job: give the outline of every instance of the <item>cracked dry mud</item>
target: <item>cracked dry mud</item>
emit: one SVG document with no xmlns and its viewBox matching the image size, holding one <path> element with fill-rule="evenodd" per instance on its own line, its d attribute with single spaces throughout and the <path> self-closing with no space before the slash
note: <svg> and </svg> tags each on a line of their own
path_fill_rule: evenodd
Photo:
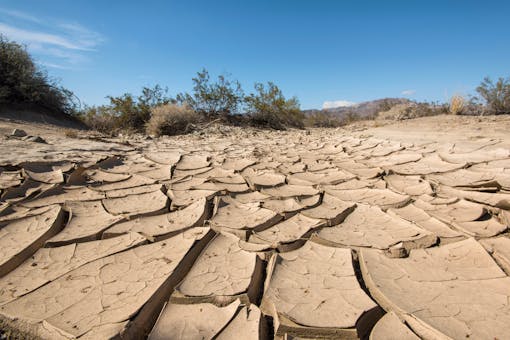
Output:
<svg viewBox="0 0 510 340">
<path fill-rule="evenodd" d="M 128 145 L 112 140 L 69 139 L 57 134 L 44 137 L 49 143 L 28 146 L 21 141 L 5 139 L 0 146 L 0 329 L 23 338 L 64 339 L 142 338 L 157 339 L 308 339 L 315 338 L 346 339 L 510 339 L 510 239 L 507 233 L 510 220 L 510 141 L 504 133 L 488 138 L 452 131 L 451 136 L 431 133 L 429 138 L 396 133 L 391 126 L 358 131 L 345 129 L 277 132 L 235 129 L 229 134 L 194 135 L 150 140 L 135 137 Z"/>
</svg>

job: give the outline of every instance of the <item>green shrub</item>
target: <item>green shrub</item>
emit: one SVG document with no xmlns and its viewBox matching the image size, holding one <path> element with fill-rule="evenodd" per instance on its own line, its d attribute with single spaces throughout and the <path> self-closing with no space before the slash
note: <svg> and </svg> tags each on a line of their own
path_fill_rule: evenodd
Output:
<svg viewBox="0 0 510 340">
<path fill-rule="evenodd" d="M 287 127 L 303 128 L 305 117 L 300 109 L 299 100 L 295 97 L 288 99 L 285 98 L 281 90 L 273 82 L 267 82 L 267 88 L 264 84 L 258 83 L 255 84 L 256 93 L 250 95 L 245 98 L 245 102 L 252 121 L 255 125 L 269 127 L 275 129 L 284 129 Z"/>
<path fill-rule="evenodd" d="M 432 102 L 419 102 L 421 103 L 417 103 L 416 107 L 412 111 L 412 116 L 415 117 L 421 117 L 434 116 L 444 114 L 448 114 L 449 112 L 449 105 L 447 104 L 443 104 Z"/>
<path fill-rule="evenodd" d="M 154 107 L 175 102 L 175 100 L 167 96 L 167 90 L 156 84 L 154 87 L 142 87 L 142 94 L 135 98 L 130 92 L 117 97 L 107 96 L 110 101 L 109 105 L 86 107 L 79 112 L 79 118 L 88 126 L 93 129 L 106 133 L 115 133 L 121 130 L 127 130 L 139 132 L 143 132 L 147 123 L 151 117 L 151 111 Z"/>
<path fill-rule="evenodd" d="M 118 117 L 114 115 L 111 111 L 109 106 L 104 105 L 102 106 L 93 106 L 91 107 L 87 106 L 79 112 L 78 118 L 86 125 L 90 128 L 97 131 L 104 133 L 110 134 L 114 134 L 118 132 L 119 128 Z"/>
<path fill-rule="evenodd" d="M 476 89 L 481 98 L 485 103 L 487 107 L 487 113 L 496 114 L 510 113 L 510 78 L 505 79 L 500 77 L 495 84 L 488 76 L 482 82 Z"/>
<path fill-rule="evenodd" d="M 164 105 L 175 101 L 167 96 L 167 89 L 157 85 L 152 88 L 144 87 L 141 95 L 135 98 L 132 94 L 126 93 L 121 96 L 115 97 L 110 96 L 106 97 L 110 100 L 109 110 L 111 114 L 117 117 L 115 120 L 118 128 L 134 130 L 139 132 L 144 130 L 145 126 L 151 117 L 151 109 L 157 106 Z"/>
<path fill-rule="evenodd" d="M 17 43 L 9 40 L 0 34 L 0 104 L 31 104 L 45 108 L 54 111 L 66 114 L 74 114 L 76 106 L 73 100 L 73 93 L 62 87 L 54 80 L 49 78 L 46 72 L 35 65 L 34 61 L 24 47 Z"/>
<path fill-rule="evenodd" d="M 218 76 L 217 82 L 211 83 L 208 71 L 204 69 L 200 72 L 198 72 L 196 77 L 192 79 L 194 84 L 192 94 L 182 93 L 177 95 L 177 101 L 183 104 L 189 105 L 194 111 L 207 118 L 214 118 L 218 116 L 227 116 L 237 113 L 242 103 L 244 96 L 240 83 L 236 80 L 230 80 L 227 76 L 223 75 Z"/>
<path fill-rule="evenodd" d="M 158 136 L 165 135 L 175 135 L 188 133 L 192 131 L 193 127 L 199 120 L 199 115 L 187 105 L 167 104 L 152 108 L 152 115 L 146 126 L 146 130 L 147 134 Z"/>
</svg>

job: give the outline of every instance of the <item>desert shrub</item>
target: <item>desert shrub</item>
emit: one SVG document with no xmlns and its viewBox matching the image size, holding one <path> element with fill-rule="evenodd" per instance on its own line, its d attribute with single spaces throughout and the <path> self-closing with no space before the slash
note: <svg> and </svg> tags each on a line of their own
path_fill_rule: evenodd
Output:
<svg viewBox="0 0 510 340">
<path fill-rule="evenodd" d="M 409 103 L 394 105 L 389 111 L 379 112 L 378 117 L 379 119 L 398 120 L 402 120 L 438 115 L 448 113 L 448 105 L 437 103 L 432 103 L 422 102 L 418 103 L 414 102 Z"/>
<path fill-rule="evenodd" d="M 300 109 L 299 101 L 295 96 L 287 100 L 280 89 L 273 82 L 267 82 L 267 88 L 264 84 L 258 83 L 255 84 L 256 93 L 246 97 L 245 101 L 251 120 L 255 125 L 269 127 L 275 129 L 284 129 L 287 127 L 303 128 L 305 117 L 303 113 Z"/>
<path fill-rule="evenodd" d="M 400 104 L 394 106 L 387 111 L 383 111 L 378 113 L 378 117 L 382 119 L 395 120 L 400 120 L 412 118 L 413 112 L 417 104 L 415 103 L 406 103 Z"/>
<path fill-rule="evenodd" d="M 109 111 L 113 117 L 115 127 L 125 129 L 133 128 L 138 130 L 143 126 L 150 117 L 150 111 L 148 115 L 146 115 L 140 110 L 133 95 L 129 93 L 124 94 L 116 97 L 110 96 L 107 97 L 110 101 L 109 107 L 107 107 L 107 111 Z"/>
<path fill-rule="evenodd" d="M 120 128 L 119 126 L 118 117 L 112 112 L 110 107 L 106 105 L 100 106 L 86 106 L 79 112 L 78 118 L 86 125 L 90 128 L 97 131 L 104 133 L 110 134 L 114 134 L 118 132 Z"/>
<path fill-rule="evenodd" d="M 114 121 L 116 126 L 121 129 L 126 129 L 138 131 L 143 131 L 144 127 L 151 117 L 151 109 L 157 106 L 174 102 L 174 100 L 167 96 L 167 90 L 158 85 L 151 88 L 149 87 L 143 87 L 141 96 L 135 97 L 129 92 L 117 97 L 110 96 L 106 97 L 110 100 L 109 110 L 111 114 L 117 117 Z"/>
<path fill-rule="evenodd" d="M 163 88 L 158 84 L 152 87 L 143 87 L 141 95 L 138 96 L 137 101 L 139 109 L 147 116 L 150 115 L 151 109 L 157 106 L 164 105 L 171 103 L 175 103 L 176 100 L 168 96 L 168 87 Z"/>
<path fill-rule="evenodd" d="M 0 35 L 0 104 L 31 104 L 62 113 L 67 114 L 74 114 L 76 106 L 72 92 L 60 86 L 56 80 L 50 78 L 45 71 L 36 66 L 32 58 L 27 51 L 25 47 Z"/>
<path fill-rule="evenodd" d="M 199 115 L 190 107 L 186 105 L 166 104 L 165 105 L 157 106 L 152 109 L 152 115 L 146 126 L 146 130 L 147 134 L 158 136 L 165 135 L 175 135 L 188 133 L 193 129 L 193 125 L 199 121 Z"/>
<path fill-rule="evenodd" d="M 196 112 L 207 118 L 214 118 L 218 116 L 226 116 L 237 113 L 243 101 L 244 95 L 240 83 L 236 80 L 230 80 L 228 76 L 221 74 L 216 82 L 211 82 L 209 74 L 204 68 L 201 72 L 198 72 L 196 77 L 192 79 L 194 85 L 192 94 L 184 93 L 177 94 L 177 101 L 183 104 L 187 104 Z"/>
<path fill-rule="evenodd" d="M 411 110 L 411 118 L 425 117 L 430 116 L 434 116 L 443 114 L 447 114 L 449 111 L 449 107 L 447 104 L 443 104 L 432 102 L 420 102 L 416 104 L 413 110 Z"/>
<path fill-rule="evenodd" d="M 497 114 L 510 113 L 510 78 L 505 79 L 500 77 L 495 84 L 488 76 L 482 82 L 476 89 L 477 92 L 481 98 L 474 98 L 483 100 L 487 107 L 487 112 L 493 114 Z"/>
<path fill-rule="evenodd" d="M 449 106 L 449 112 L 454 115 L 457 115 L 462 113 L 465 108 L 465 102 L 464 97 L 463 97 L 459 95 L 455 95 L 451 98 Z"/>
<path fill-rule="evenodd" d="M 144 132 L 145 126 L 151 117 L 151 111 L 154 107 L 174 102 L 175 100 L 167 96 L 167 90 L 156 84 L 154 87 L 143 87 L 141 95 L 136 97 L 129 93 L 124 94 L 116 97 L 110 96 L 106 96 L 110 101 L 109 105 L 94 106 L 90 107 L 86 106 L 79 112 L 78 117 L 89 127 L 101 132 L 114 134 L 122 130 L 126 130 L 136 132 Z"/>
<path fill-rule="evenodd" d="M 487 106 L 481 103 L 478 98 L 471 96 L 469 101 L 466 102 L 464 108 L 463 113 L 469 115 L 482 115 L 488 112 L 487 111 Z"/>
<path fill-rule="evenodd" d="M 322 127 L 326 128 L 333 127 L 338 127 L 342 125 L 342 121 L 337 117 L 326 112 L 322 111 L 316 111 L 308 115 L 305 122 L 307 126 L 316 127 Z"/>
</svg>

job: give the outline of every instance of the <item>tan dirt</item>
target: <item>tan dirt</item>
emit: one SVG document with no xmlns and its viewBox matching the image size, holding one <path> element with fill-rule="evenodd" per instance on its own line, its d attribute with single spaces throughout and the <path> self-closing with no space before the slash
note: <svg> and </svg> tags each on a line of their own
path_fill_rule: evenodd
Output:
<svg viewBox="0 0 510 340">
<path fill-rule="evenodd" d="M 0 120 L 0 336 L 19 338 L 67 339 L 148 338 L 289 339 L 295 338 L 396 339 L 510 338 L 510 260 L 508 231 L 510 218 L 510 116 L 465 117 L 461 116 L 434 116 L 401 121 L 366 121 L 336 129 L 273 131 L 215 125 L 186 136 L 151 138 L 142 135 L 104 136 L 89 131 L 71 130 L 44 124 Z M 46 143 L 23 140 L 19 131 L 12 137 L 13 129 L 22 129 L 30 136 L 40 136 Z"/>
</svg>

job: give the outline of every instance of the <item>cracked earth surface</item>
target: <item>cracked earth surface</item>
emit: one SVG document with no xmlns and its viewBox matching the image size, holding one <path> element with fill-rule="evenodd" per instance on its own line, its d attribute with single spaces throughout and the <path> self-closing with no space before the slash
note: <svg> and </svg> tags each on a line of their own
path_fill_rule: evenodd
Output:
<svg viewBox="0 0 510 340">
<path fill-rule="evenodd" d="M 45 135 L 48 145 L 5 138 L 0 143 L 0 327 L 3 333 L 26 338 L 61 339 L 145 338 L 154 339 L 357 339 L 510 339 L 510 239 L 507 233 L 510 215 L 510 118 L 480 123 L 471 117 L 431 117 L 381 127 L 359 126 L 347 129 L 276 132 L 234 128 L 228 132 L 153 139 L 108 139 L 66 138 L 56 130 Z"/>
</svg>

